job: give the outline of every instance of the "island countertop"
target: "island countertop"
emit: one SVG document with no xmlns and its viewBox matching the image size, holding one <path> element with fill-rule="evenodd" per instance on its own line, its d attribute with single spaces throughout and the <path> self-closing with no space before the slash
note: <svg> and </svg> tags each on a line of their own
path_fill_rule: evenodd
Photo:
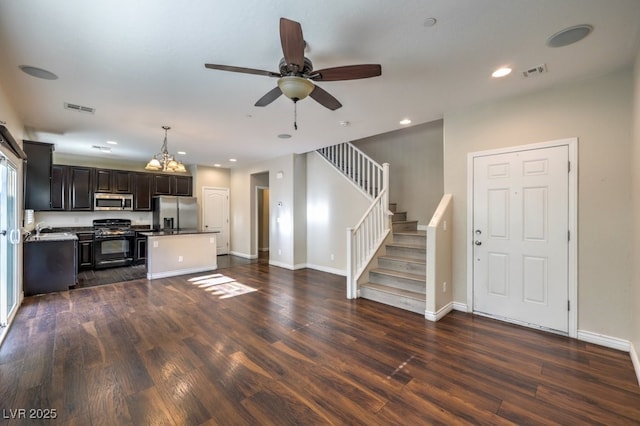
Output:
<svg viewBox="0 0 640 426">
<path fill-rule="evenodd" d="M 184 230 L 151 230 L 142 232 L 138 232 L 140 235 L 149 237 L 170 236 L 182 235 L 203 234 L 214 234 L 221 233 L 218 231 L 202 231 L 194 229 L 188 229 Z"/>
</svg>

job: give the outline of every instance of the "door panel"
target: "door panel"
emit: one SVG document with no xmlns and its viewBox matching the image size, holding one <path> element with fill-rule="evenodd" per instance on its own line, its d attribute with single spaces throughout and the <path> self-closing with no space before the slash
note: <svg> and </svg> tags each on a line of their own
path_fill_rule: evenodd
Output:
<svg viewBox="0 0 640 426">
<path fill-rule="evenodd" d="M 475 311 L 564 332 L 568 332 L 568 313 L 567 309 L 568 293 L 568 148 L 564 146 L 551 147 L 475 157 L 473 164 L 473 222 L 474 226 L 473 293 Z"/>
<path fill-rule="evenodd" d="M 204 231 L 217 231 L 216 237 L 217 253 L 219 255 L 229 253 L 229 190 L 225 188 L 203 188 L 203 210 L 202 214 Z"/>
</svg>

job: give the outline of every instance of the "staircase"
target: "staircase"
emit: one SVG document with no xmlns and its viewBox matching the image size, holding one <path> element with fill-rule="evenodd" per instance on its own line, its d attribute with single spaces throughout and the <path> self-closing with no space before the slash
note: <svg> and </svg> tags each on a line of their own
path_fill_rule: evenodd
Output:
<svg viewBox="0 0 640 426">
<path fill-rule="evenodd" d="M 385 244 L 384 255 L 379 256 L 373 261 L 378 263 L 368 274 L 368 281 L 359 285 L 360 297 L 424 315 L 426 308 L 426 231 L 417 231 L 417 221 L 408 221 L 406 212 L 398 212 L 396 204 L 391 203 L 388 208 L 393 212 L 392 221 L 392 241 Z"/>
</svg>

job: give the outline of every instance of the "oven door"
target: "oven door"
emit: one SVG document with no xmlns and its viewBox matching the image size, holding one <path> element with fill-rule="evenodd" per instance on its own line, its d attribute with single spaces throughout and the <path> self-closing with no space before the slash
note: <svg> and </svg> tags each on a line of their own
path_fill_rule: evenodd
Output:
<svg viewBox="0 0 640 426">
<path fill-rule="evenodd" d="M 133 257 L 134 237 L 130 236 L 121 236 L 107 236 L 95 237 L 94 242 L 94 268 L 99 269 L 120 266 L 128 266 L 133 264 Z"/>
</svg>

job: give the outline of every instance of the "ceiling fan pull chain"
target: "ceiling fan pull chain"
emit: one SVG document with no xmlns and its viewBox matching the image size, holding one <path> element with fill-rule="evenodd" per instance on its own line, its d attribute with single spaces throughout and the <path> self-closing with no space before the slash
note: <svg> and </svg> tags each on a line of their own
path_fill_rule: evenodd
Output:
<svg viewBox="0 0 640 426">
<path fill-rule="evenodd" d="M 298 129 L 297 122 L 297 103 L 298 102 L 294 101 L 294 130 L 298 131 L 296 130 Z"/>
</svg>

